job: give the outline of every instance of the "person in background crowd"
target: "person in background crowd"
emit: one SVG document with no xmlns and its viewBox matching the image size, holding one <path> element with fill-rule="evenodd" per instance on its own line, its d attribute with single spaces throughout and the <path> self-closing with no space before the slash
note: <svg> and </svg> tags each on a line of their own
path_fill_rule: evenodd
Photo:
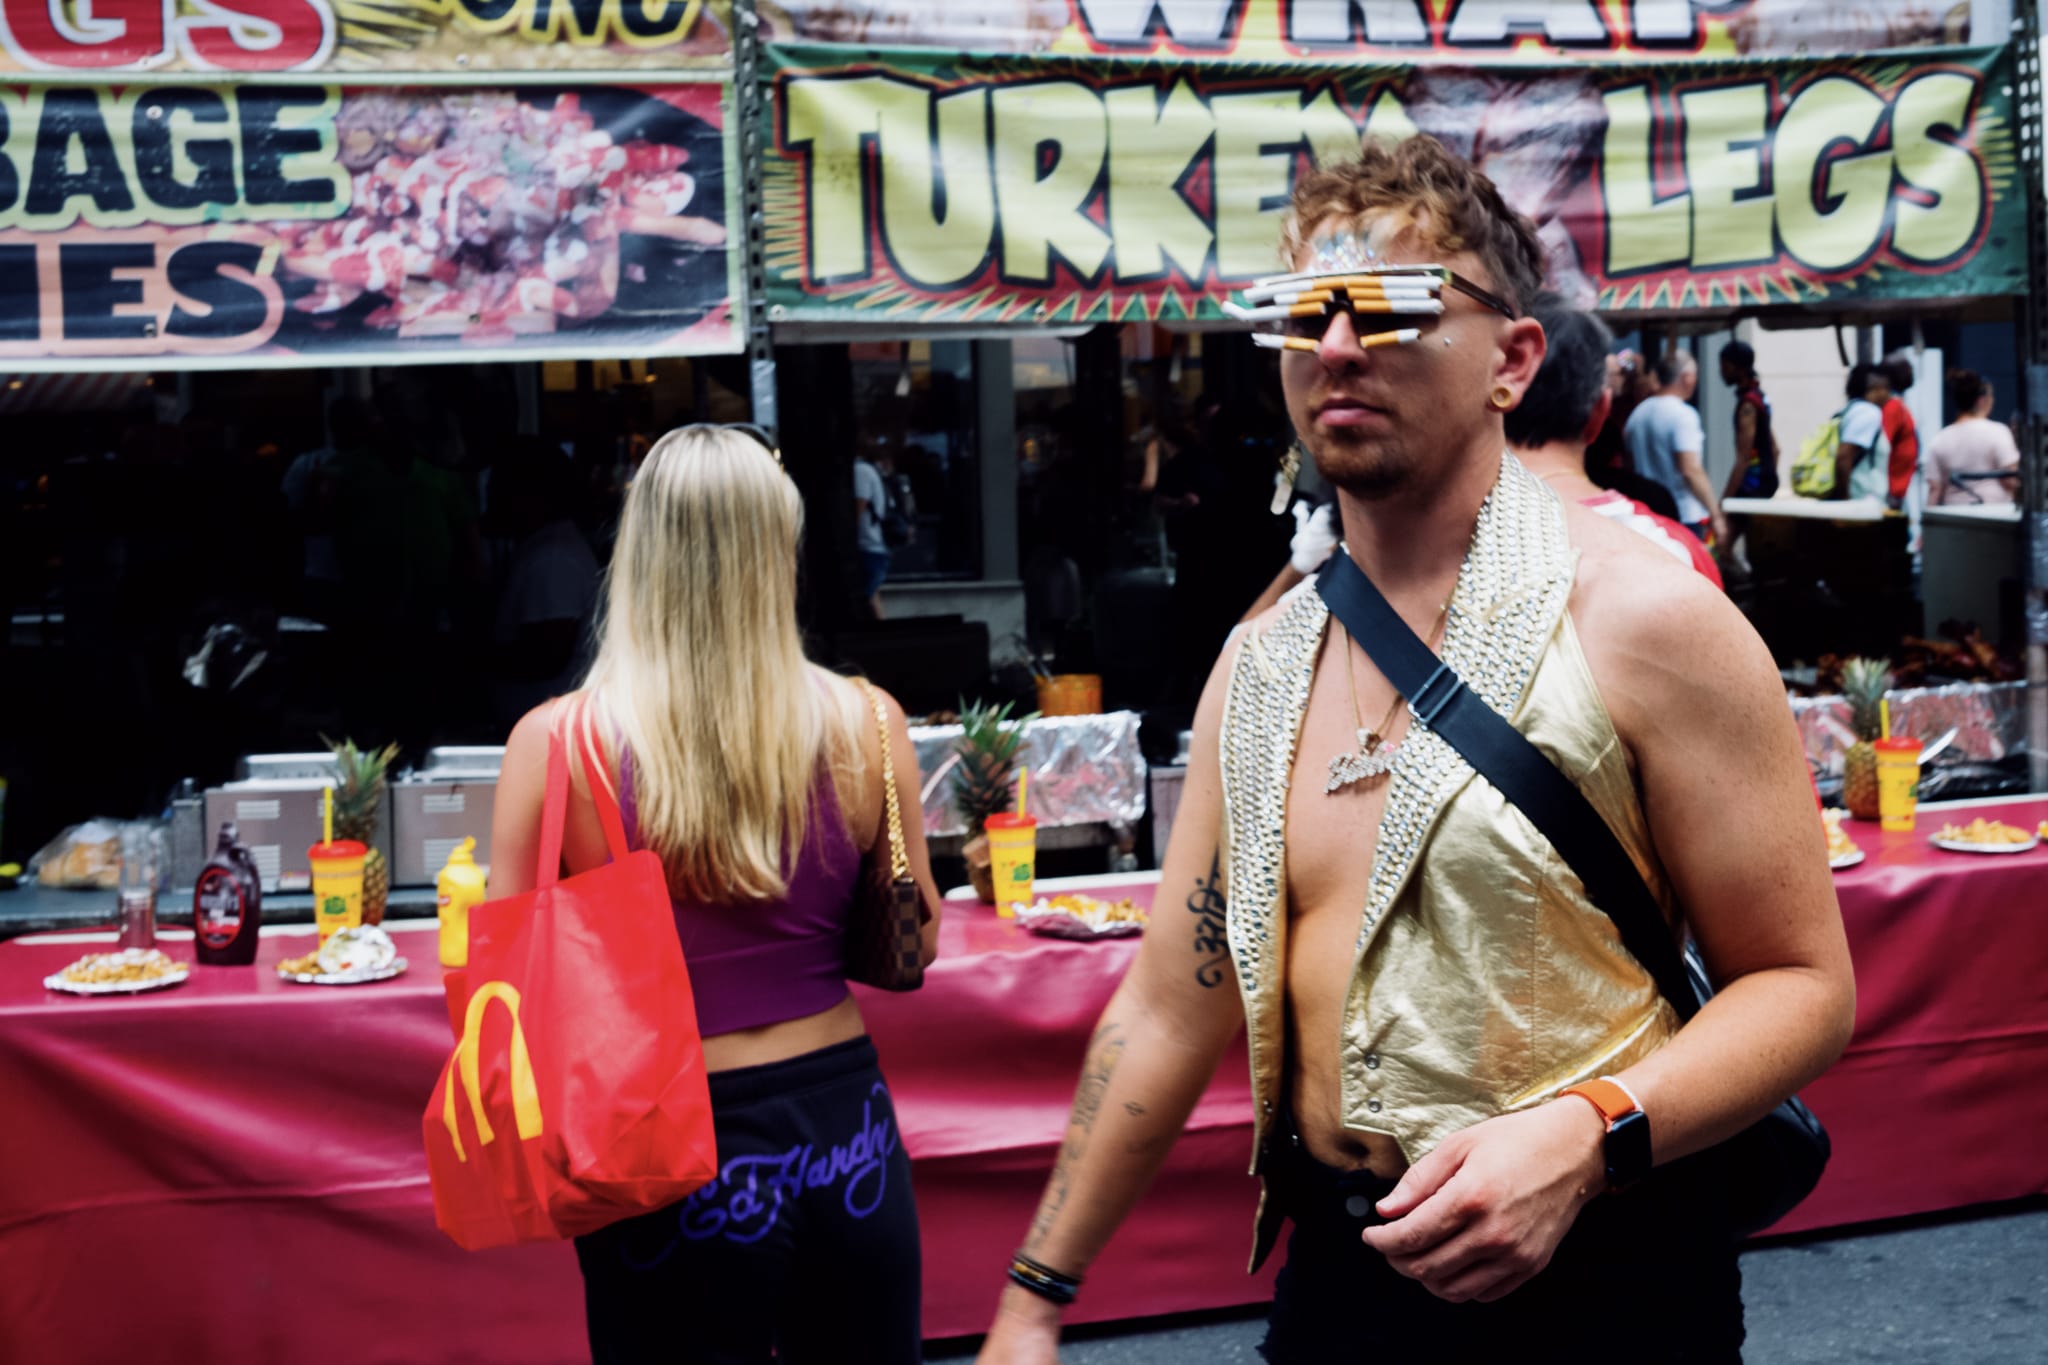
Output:
<svg viewBox="0 0 2048 1365">
<path fill-rule="evenodd" d="M 1635 470 L 1624 436 L 1627 421 L 1641 403 L 1654 394 L 1656 377 L 1641 355 L 1631 350 L 1624 350 L 1609 356 L 1607 370 L 1611 407 L 1608 418 L 1589 447 L 1586 462 L 1587 474 L 1599 488 L 1617 492 L 1672 522 L 1678 519 L 1678 506 L 1669 489 Z"/>
<path fill-rule="evenodd" d="M 1588 472 L 1601 487 L 1609 487 L 1607 480 L 1609 471 L 1627 467 L 1629 459 L 1623 433 L 1627 420 L 1641 399 L 1634 391 L 1636 378 L 1643 364 L 1642 357 L 1631 349 L 1611 353 L 1607 360 L 1608 385 L 1611 401 L 1608 418 L 1588 449 Z"/>
<path fill-rule="evenodd" d="M 2018 489 L 2021 456 L 2009 426 L 1989 419 L 1995 396 L 1991 384 L 1973 371 L 1955 368 L 1948 373 L 1948 397 L 1958 418 L 1934 437 L 1928 448 L 1928 503 L 1934 505 L 2011 504 Z M 1957 475 L 2003 474 L 2001 478 L 1973 478 L 1959 483 Z"/>
<path fill-rule="evenodd" d="M 1689 529 L 1616 491 L 1600 489 L 1587 474 L 1588 442 L 1604 423 L 1612 401 L 1605 356 L 1614 339 L 1605 324 L 1591 314 L 1573 308 L 1559 295 L 1546 292 L 1537 299 L 1529 314 L 1543 326 L 1547 347 L 1542 366 L 1515 408 L 1503 415 L 1503 427 L 1509 446 L 1521 463 L 1558 493 L 1645 537 L 1651 544 L 1721 587 L 1723 579 L 1712 555 Z"/>
<path fill-rule="evenodd" d="M 1737 402 L 1734 422 L 1736 457 L 1723 497 L 1770 498 L 1777 492 L 1779 481 L 1777 467 L 1778 451 L 1773 432 L 1771 409 L 1755 369 L 1755 350 L 1745 342 L 1735 341 L 1723 347 L 1719 359 L 1722 380 L 1734 390 Z"/>
<path fill-rule="evenodd" d="M 1368 317 L 1341 310 L 1295 324 L 1313 346 L 1278 357 L 1290 421 L 1341 502 L 1346 552 L 1414 632 L 1546 749 L 1626 842 L 1676 935 L 1694 937 L 1721 992 L 1685 1027 L 1550 845 L 1483 780 L 1465 780 L 1439 735 L 1405 720 L 1399 694 L 1313 591 L 1299 592 L 1236 635 L 1203 694 L 1151 928 L 1093 1034 L 1059 1158 L 984 1341 L 981 1365 L 1053 1365 L 1061 1308 L 1163 1162 L 1235 1037 L 1250 1040 L 1252 1168 L 1264 1179 L 1252 1268 L 1293 1224 L 1262 1351 L 1272 1365 L 1390 1360 L 1584 1362 L 1632 1342 L 1660 1365 L 1729 1365 L 1744 1340 L 1739 1278 L 1720 1163 L 1688 1159 L 1750 1125 L 1840 1055 L 1854 1020 L 1852 972 L 1800 743 L 1773 660 L 1731 602 L 1630 533 L 1552 493 L 1503 449 L 1503 422 L 1540 370 L 1544 331 L 1523 315 L 1542 287 L 1542 244 L 1487 180 L 1424 135 L 1303 174 L 1282 232 L 1288 269 L 1339 268 L 1361 246 L 1387 262 L 1436 262 L 1503 300 L 1500 311 L 1451 288 L 1437 317 Z M 1655 1134 L 1648 1155 L 1608 1150 L 1609 1123 L 1636 1112 Z M 1362 347 L 1361 335 L 1410 324 L 1420 344 Z M 1636 1186 L 1609 1198 L 1609 1157 Z M 1367 752 L 1393 767 L 1357 772 Z"/>
<path fill-rule="evenodd" d="M 1916 371 L 1912 361 L 1904 355 L 1895 355 L 1879 367 L 1891 394 L 1882 404 L 1883 431 L 1890 447 L 1888 461 L 1887 505 L 1895 511 L 1903 508 L 1919 463 L 1920 449 L 1915 422 L 1903 396 L 1913 385 Z"/>
<path fill-rule="evenodd" d="M 1728 535 L 1726 522 L 1706 476 L 1702 458 L 1705 432 L 1690 401 L 1698 385 L 1697 363 L 1688 352 L 1673 350 L 1660 357 L 1652 368 L 1658 389 L 1632 413 L 1623 434 L 1637 472 L 1667 488 L 1676 503 L 1679 519 L 1703 541 L 1724 545 Z"/>
<path fill-rule="evenodd" d="M 1882 367 L 1862 362 L 1851 369 L 1844 388 L 1849 405 L 1841 413 L 1837 453 L 1837 475 L 1832 495 L 1836 499 L 1889 499 L 1889 441 L 1886 435 L 1883 410 L 1892 397 L 1888 378 Z"/>
<path fill-rule="evenodd" d="M 589 791 L 599 782 L 617 794 L 629 841 L 657 852 L 666 868 L 689 966 L 709 1083 L 721 1177 L 678 1204 L 578 1237 L 592 1359 L 606 1365 L 691 1359 L 729 1365 L 894 1365 L 919 1359 L 920 1251 L 908 1160 L 872 1042 L 844 978 L 848 921 L 860 894 L 863 853 L 889 860 L 880 732 L 862 688 L 807 661 L 795 617 L 802 497 L 764 442 L 737 428 L 689 426 L 657 441 L 627 492 L 596 661 L 581 691 L 526 714 L 509 737 L 494 813 L 490 894 L 497 898 L 529 890 L 540 844 L 550 733 L 558 725 L 596 742 L 601 772 L 574 756 L 563 862 L 571 875 L 604 865 L 609 855 Z M 925 902 L 937 904 L 921 822 L 917 762 L 899 705 L 882 696 L 907 855 Z M 924 928 L 923 959 L 936 955 L 938 915 Z"/>
<path fill-rule="evenodd" d="M 863 565 L 863 594 L 876 621 L 885 619 L 880 590 L 888 576 L 892 555 L 885 529 L 892 512 L 891 496 L 885 475 L 891 463 L 886 447 L 877 446 L 871 457 L 856 457 L 854 464 L 854 494 L 858 546 Z"/>
</svg>

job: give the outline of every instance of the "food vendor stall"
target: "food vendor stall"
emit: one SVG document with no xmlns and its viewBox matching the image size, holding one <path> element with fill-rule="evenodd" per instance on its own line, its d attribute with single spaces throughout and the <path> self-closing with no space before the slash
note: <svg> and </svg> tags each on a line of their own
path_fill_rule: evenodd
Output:
<svg viewBox="0 0 2048 1365">
<path fill-rule="evenodd" d="M 169 992 L 85 1000 L 45 992 L 40 981 L 97 944 L 66 935 L 0 943 L 0 1100 L 10 1117 L 0 1176 L 0 1357 L 29 1365 L 120 1356 L 145 1328 L 159 1358 L 219 1361 L 360 1361 L 363 1342 L 324 1325 L 357 1314 L 376 1323 L 380 1359 L 551 1364 L 584 1358 L 580 1280 L 566 1244 L 464 1254 L 435 1229 L 420 1142 L 421 1113 L 450 1043 L 437 977 L 421 971 L 370 988 L 329 991 L 280 983 L 273 964 L 302 950 L 311 926 L 266 933 L 256 967 L 205 969 Z M 1779 1230 L 1807 1230 L 2048 1193 L 2048 1095 L 2034 1082 L 2048 1062 L 2048 933 L 2041 924 L 2048 846 L 2001 857 L 1942 851 L 1928 842 L 1939 825 L 1991 817 L 2029 829 L 2048 816 L 2048 798 L 1922 806 L 1919 831 L 1848 830 L 1864 861 L 1836 874 L 1859 984 L 1857 1033 L 1844 1059 L 1804 1095 L 1831 1131 L 1836 1156 L 1820 1188 Z M 1138 945 L 1132 937 L 1087 942 L 1032 936 L 960 892 L 945 903 L 940 956 L 918 994 L 860 993 L 863 1014 L 887 1065 L 917 1188 L 924 1243 L 926 1333 L 937 1338 L 981 1331 L 1057 1150 L 1087 1037 Z M 1249 1177 L 1248 1071 L 1240 1046 L 1224 1060 L 1161 1177 L 1091 1275 L 1077 1322 L 1259 1302 L 1271 1279 L 1244 1275 L 1255 1189 Z M 1164 925 L 1188 909 L 1151 904 L 1155 873 L 1044 888 L 1136 901 Z M 235 1266 L 253 1292 L 229 1296 L 193 1291 L 194 1265 Z M 393 937 L 415 961 L 433 953 L 431 921 L 395 924 Z M 120 1286 L 121 1312 L 108 1312 L 108 1285 Z"/>
</svg>

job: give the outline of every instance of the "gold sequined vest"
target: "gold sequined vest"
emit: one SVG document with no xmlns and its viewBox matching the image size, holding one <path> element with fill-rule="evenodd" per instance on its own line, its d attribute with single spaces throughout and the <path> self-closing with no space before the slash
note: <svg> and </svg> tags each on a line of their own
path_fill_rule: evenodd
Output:
<svg viewBox="0 0 2048 1365">
<path fill-rule="evenodd" d="M 1393 1137 L 1411 1164 L 1451 1133 L 1492 1116 L 1545 1102 L 1567 1084 L 1627 1067 L 1668 1040 L 1680 1022 L 1573 872 L 1532 825 L 1443 740 L 1414 721 L 1391 776 L 1342 1019 L 1340 1109 L 1346 1128 Z M 1629 756 L 1616 735 L 1565 611 L 1576 561 L 1558 498 L 1512 457 L 1504 456 L 1501 476 L 1483 508 L 1453 599 L 1441 653 L 1486 703 L 1507 717 L 1580 787 L 1618 835 L 1676 929 L 1678 915 L 1637 797 Z M 1254 1173 L 1260 1170 L 1270 1123 L 1283 1098 L 1287 898 L 1284 820 L 1296 748 L 1329 611 L 1312 588 L 1300 592 L 1264 630 L 1245 634 L 1233 660 L 1221 739 L 1229 937 L 1246 1015 L 1254 1101 Z M 1262 1204 L 1252 1264 L 1269 1251 L 1280 1217 Z"/>
</svg>

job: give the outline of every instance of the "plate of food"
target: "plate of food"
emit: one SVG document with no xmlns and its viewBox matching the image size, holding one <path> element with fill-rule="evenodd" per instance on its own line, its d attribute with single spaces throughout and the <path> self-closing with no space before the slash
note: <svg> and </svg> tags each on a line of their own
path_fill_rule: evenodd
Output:
<svg viewBox="0 0 2048 1365">
<path fill-rule="evenodd" d="M 397 954 L 395 945 L 385 930 L 375 926 L 359 926 L 338 930 L 314 952 L 281 961 L 276 968 L 283 979 L 297 984 L 336 986 L 363 984 L 396 978 L 408 969 L 409 961 Z"/>
<path fill-rule="evenodd" d="M 1846 833 L 1841 826 L 1846 812 L 1831 809 L 1823 812 L 1830 868 L 1837 870 L 1856 865 L 1864 860 L 1866 854 Z"/>
<path fill-rule="evenodd" d="M 1111 902 L 1088 896 L 1064 894 L 1039 898 L 1029 905 L 1018 905 L 1015 912 L 1018 922 L 1027 930 L 1049 936 L 1082 939 L 1113 937 L 1142 933 L 1147 922 L 1147 912 L 1127 898 Z"/>
<path fill-rule="evenodd" d="M 1979 817 L 1967 825 L 1945 824 L 1929 839 L 1934 846 L 1950 851 L 1987 854 L 2013 854 L 2025 852 L 2039 845 L 2039 837 L 2025 830 L 1996 820 L 1989 820 Z"/>
<path fill-rule="evenodd" d="M 168 988 L 180 984 L 190 977 L 190 965 L 172 959 L 156 949 L 131 948 L 112 953 L 89 954 L 57 973 L 45 978 L 43 984 L 49 990 L 80 995 L 104 995 L 131 994 Z"/>
</svg>

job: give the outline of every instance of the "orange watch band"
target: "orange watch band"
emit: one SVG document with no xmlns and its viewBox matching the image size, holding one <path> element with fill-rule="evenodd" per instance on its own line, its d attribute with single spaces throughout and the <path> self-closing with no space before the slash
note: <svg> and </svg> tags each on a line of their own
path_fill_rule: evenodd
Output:
<svg viewBox="0 0 2048 1365">
<path fill-rule="evenodd" d="M 1639 1106 L 1627 1089 L 1610 1079 L 1600 1078 L 1569 1086 L 1560 1091 L 1560 1095 L 1576 1095 L 1590 1103 L 1609 1127 L 1621 1118 L 1639 1111 Z"/>
</svg>

